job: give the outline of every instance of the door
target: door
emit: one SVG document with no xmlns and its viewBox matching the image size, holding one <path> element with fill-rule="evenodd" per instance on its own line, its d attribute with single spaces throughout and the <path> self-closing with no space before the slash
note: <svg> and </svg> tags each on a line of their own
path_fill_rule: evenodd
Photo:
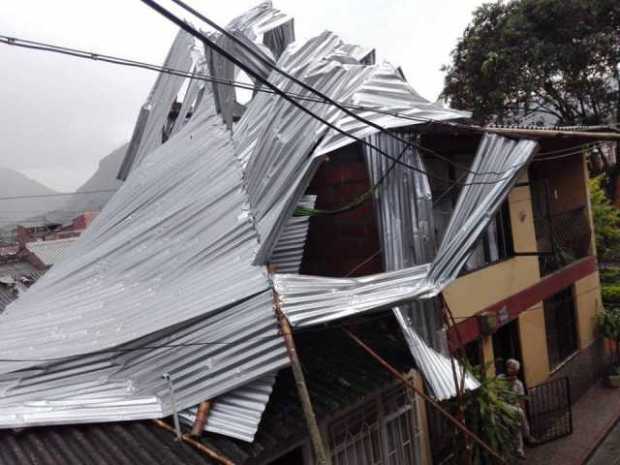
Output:
<svg viewBox="0 0 620 465">
<path fill-rule="evenodd" d="M 515 319 L 502 326 L 493 334 L 492 339 L 494 354 L 495 369 L 497 374 L 505 373 L 505 364 L 506 360 L 513 358 L 521 362 L 521 370 L 518 377 L 522 378 L 523 368 L 523 361 L 521 355 L 518 321 L 518 319 Z"/>
</svg>

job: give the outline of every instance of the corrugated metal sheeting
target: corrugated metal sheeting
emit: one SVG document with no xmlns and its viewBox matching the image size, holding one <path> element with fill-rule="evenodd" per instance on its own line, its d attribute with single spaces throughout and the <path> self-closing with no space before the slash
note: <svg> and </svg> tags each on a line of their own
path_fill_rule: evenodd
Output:
<svg viewBox="0 0 620 465">
<path fill-rule="evenodd" d="M 432 262 L 398 270 L 357 278 L 332 278 L 286 274 L 276 274 L 273 279 L 283 310 L 293 325 L 297 327 L 309 326 L 388 307 L 409 301 L 432 298 L 455 279 L 469 256 L 472 248 L 509 192 L 516 179 L 520 169 L 526 166 L 538 147 L 535 141 L 517 141 L 494 135 L 484 135 L 469 174 L 461 191 L 455 211 L 435 258 Z"/>
<path fill-rule="evenodd" d="M 171 414 L 173 403 L 180 409 L 191 408 L 203 400 L 217 398 L 209 426 L 224 434 L 251 441 L 268 398 L 272 374 L 289 363 L 273 311 L 273 283 L 279 293 L 283 309 L 297 328 L 434 296 L 457 275 L 471 248 L 514 181 L 517 171 L 531 158 L 536 144 L 495 137 L 484 138 L 472 169 L 498 172 L 502 174 L 470 175 L 470 180 L 492 183 L 464 188 L 457 209 L 435 260 L 414 266 L 393 253 L 395 271 L 361 278 L 342 279 L 282 274 L 268 275 L 265 265 L 270 261 L 291 272 L 299 267 L 308 221 L 292 218 L 318 165 L 327 154 L 353 141 L 327 130 L 325 126 L 278 96 L 258 92 L 235 125 L 238 107 L 228 89 L 190 83 L 176 121 L 171 122 L 168 115 L 184 80 L 164 75 L 158 79 L 138 119 L 130 150 L 120 174 L 128 179 L 68 254 L 3 314 L 0 326 L 0 423 L 2 427 L 153 418 Z M 468 116 L 423 100 L 390 64 L 370 65 L 374 53 L 345 43 L 328 31 L 302 44 L 292 43 L 292 19 L 264 4 L 232 23 L 229 28 L 242 40 L 277 61 L 277 65 L 384 127 L 411 126 L 415 121 L 390 114 L 394 110 L 423 122 Z M 185 70 L 206 65 L 215 77 L 236 75 L 234 69 L 205 52 L 202 56 L 191 38 L 178 34 L 165 65 Z M 369 137 L 378 132 L 325 102 L 303 101 L 309 109 L 359 137 Z M 262 64 L 251 62 L 283 90 L 314 97 Z M 216 38 L 228 51 L 250 58 L 228 39 Z M 402 206 L 401 215 L 428 202 L 422 194 L 417 205 Z M 172 379 L 175 399 L 163 377 L 164 373 Z M 399 212 L 385 216 L 385 221 L 397 220 Z M 394 195 L 410 195 L 396 188 Z"/>
<path fill-rule="evenodd" d="M 215 399 L 209 414 L 207 423 L 205 427 L 205 431 L 222 434 L 249 442 L 253 440 L 256 430 L 271 394 L 275 380 L 275 373 L 266 376 L 250 384 Z M 185 422 L 192 424 L 195 420 L 197 407 L 193 407 L 180 415 Z"/>
<path fill-rule="evenodd" d="M 279 97 L 265 93 L 256 96 L 235 128 L 235 142 L 242 162 L 247 161 L 246 173 L 248 193 L 261 239 L 261 247 L 255 263 L 263 263 L 268 259 L 287 220 L 293 212 L 320 163 L 326 155 L 336 149 L 355 142 L 353 139 L 331 131 L 321 122 Z M 429 118 L 436 120 L 465 118 L 469 113 L 450 110 L 422 99 L 402 78 L 393 66 L 386 64 L 368 66 L 360 63 L 346 52 L 357 54 L 356 48 L 344 43 L 336 34 L 325 32 L 303 44 L 294 44 L 285 50 L 277 63 L 280 68 L 309 84 L 331 98 L 351 107 L 359 114 L 388 128 L 427 122 Z M 268 78 L 282 90 L 294 93 L 305 99 L 304 106 L 316 114 L 359 137 L 373 135 L 377 130 L 346 115 L 338 108 L 316 100 L 316 96 L 274 71 Z M 391 115 L 392 110 L 419 120 L 413 120 Z M 364 110 L 355 109 L 364 104 Z"/>
<path fill-rule="evenodd" d="M 71 255 L 55 266 L 19 300 L 7 308 L 0 326 L 0 343 L 4 361 L 0 361 L 0 425 L 9 426 L 159 417 L 171 414 L 170 392 L 161 374 L 168 373 L 173 379 L 177 408 L 183 409 L 243 386 L 286 365 L 288 361 L 272 308 L 272 291 L 265 268 L 251 265 L 258 245 L 243 188 L 241 169 L 233 150 L 231 137 L 214 111 L 212 98 L 205 94 L 203 104 L 187 125 L 172 139 L 146 157 L 79 240 Z"/>
<path fill-rule="evenodd" d="M 218 462 L 211 460 L 202 452 L 183 442 L 175 441 L 173 435 L 148 421 L 123 423 L 34 428 L 18 432 L 12 431 L 0 431 L 0 465 L 174 465 L 217 465 Z"/>
<path fill-rule="evenodd" d="M 434 257 L 437 249 L 434 235 L 432 193 L 424 164 L 415 146 L 406 144 L 384 134 L 369 137 L 374 145 L 420 170 L 414 171 L 380 156 L 371 149 L 364 147 L 372 184 L 381 183 L 375 201 L 382 247 L 384 267 L 387 271 L 405 268 L 430 262 Z M 413 356 L 433 393 L 441 400 L 455 396 L 454 375 L 462 376 L 462 368 L 455 360 L 455 372 L 448 355 L 439 353 L 446 344 L 441 341 L 443 323 L 437 299 L 425 299 L 394 307 L 393 312 Z M 401 138 L 416 143 L 416 133 L 400 133 Z M 465 385 L 468 389 L 477 387 L 476 381 L 470 376 L 466 376 Z"/>
<path fill-rule="evenodd" d="M 181 76 L 160 73 L 157 78 L 145 104 L 141 108 L 134 131 L 118 175 L 119 179 L 125 180 L 132 169 L 140 164 L 144 157 L 162 144 L 162 130 L 167 120 L 172 105 L 175 101 L 185 79 Z M 189 71 L 193 65 L 192 49 L 194 48 L 194 38 L 180 29 L 164 62 L 164 67 L 184 72 Z"/>
</svg>

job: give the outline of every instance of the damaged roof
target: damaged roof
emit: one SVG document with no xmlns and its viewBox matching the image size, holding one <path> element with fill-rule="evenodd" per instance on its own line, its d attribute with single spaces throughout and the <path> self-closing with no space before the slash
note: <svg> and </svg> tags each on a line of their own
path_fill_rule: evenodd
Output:
<svg viewBox="0 0 620 465">
<path fill-rule="evenodd" d="M 434 253 L 406 262 L 394 255 L 388 272 L 360 278 L 339 279 L 297 274 L 308 222 L 292 220 L 297 206 L 312 207 L 305 190 L 319 165 L 338 148 L 374 137 L 381 131 L 361 120 L 360 115 L 385 129 L 416 126 L 427 122 L 461 119 L 470 115 L 425 100 L 411 88 L 396 67 L 388 63 L 374 64 L 372 52 L 343 42 L 335 33 L 325 32 L 305 42 L 293 42 L 292 19 L 265 2 L 228 25 L 238 41 L 218 32 L 210 35 L 218 46 L 239 57 L 261 77 L 281 89 L 310 99 L 314 92 L 299 87 L 277 71 L 275 65 L 354 110 L 347 112 L 324 101 L 304 100 L 310 115 L 280 96 L 258 91 L 237 121 L 233 116 L 239 107 L 233 93 L 214 82 L 190 82 L 176 120 L 168 122 L 169 111 L 183 84 L 183 78 L 161 74 L 141 111 L 121 174 L 126 181 L 80 238 L 49 272 L 5 311 L 0 320 L 0 428 L 161 418 L 212 398 L 219 407 L 211 412 L 206 429 L 217 425 L 217 433 L 250 442 L 254 437 L 276 373 L 290 364 L 274 313 L 274 296 L 296 329 L 394 307 L 410 351 L 439 399 L 451 395 L 449 360 L 417 335 L 414 319 L 398 305 L 435 296 L 458 275 L 474 244 L 536 150 L 536 142 L 484 136 L 446 234 Z M 221 81 L 234 79 L 238 70 L 203 43 L 180 31 L 164 64 L 211 75 Z M 393 184 L 391 194 L 403 196 L 417 186 L 405 181 Z M 270 273 L 268 266 L 280 260 L 288 273 Z M 387 233 L 393 222 L 387 217 L 380 223 Z M 251 418 L 241 429 L 234 418 Z M 317 116 L 332 122 L 337 131 L 318 120 Z M 411 150 L 412 164 L 420 155 Z M 372 149 L 369 157 L 384 156 Z M 249 404 L 242 401 L 256 393 Z"/>
</svg>

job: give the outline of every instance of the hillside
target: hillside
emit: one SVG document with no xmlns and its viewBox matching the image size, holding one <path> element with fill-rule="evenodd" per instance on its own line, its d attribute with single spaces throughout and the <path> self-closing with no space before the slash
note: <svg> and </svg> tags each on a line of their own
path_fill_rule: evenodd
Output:
<svg viewBox="0 0 620 465">
<path fill-rule="evenodd" d="M 46 197 L 58 193 L 54 190 L 14 170 L 0 166 L 0 229 L 29 218 L 42 217 L 46 212 L 64 207 L 67 201 L 66 197 Z M 15 198 L 15 197 L 27 196 L 29 198 Z"/>
<path fill-rule="evenodd" d="M 127 144 L 125 144 L 103 158 L 100 162 L 97 170 L 83 185 L 78 188 L 76 192 L 111 191 L 94 194 L 78 194 L 69 198 L 66 203 L 63 209 L 69 212 L 99 211 L 114 193 L 123 184 L 116 177 L 127 148 Z"/>
<path fill-rule="evenodd" d="M 67 222 L 84 211 L 99 211 L 120 186 L 122 182 L 115 178 L 127 148 L 125 144 L 103 158 L 99 163 L 97 171 L 81 186 L 77 190 L 75 195 L 67 196 L 0 200 L 0 230 L 6 230 L 18 223 Z M 0 167 L 0 197 L 34 196 L 56 194 L 57 192 L 33 180 L 14 170 Z M 90 194 L 84 193 L 94 191 L 109 191 Z"/>
</svg>

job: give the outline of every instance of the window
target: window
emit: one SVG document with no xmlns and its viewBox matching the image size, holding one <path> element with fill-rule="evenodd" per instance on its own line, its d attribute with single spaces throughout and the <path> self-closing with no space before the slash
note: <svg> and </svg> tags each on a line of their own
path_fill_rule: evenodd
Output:
<svg viewBox="0 0 620 465">
<path fill-rule="evenodd" d="M 415 465 L 421 463 L 421 434 L 418 426 L 416 402 L 402 386 L 397 386 L 343 417 L 333 422 L 329 428 L 333 465 Z"/>
<path fill-rule="evenodd" d="M 555 368 L 572 354 L 577 351 L 577 342 L 576 319 L 572 288 L 570 287 L 559 292 L 550 298 L 544 301 L 544 311 L 546 334 L 550 367 Z"/>
<path fill-rule="evenodd" d="M 434 158 L 425 159 L 426 170 L 432 175 L 429 179 L 434 200 L 433 211 L 433 218 L 437 244 L 441 241 L 455 207 L 460 191 L 453 183 L 457 181 L 464 181 L 467 173 L 464 169 L 455 167 L 442 160 Z M 484 266 L 510 257 L 514 255 L 512 231 L 508 201 L 502 205 L 484 233 L 474 247 L 471 255 L 463 270 L 469 272 L 480 268 Z M 453 161 L 462 166 L 470 166 L 472 156 L 452 156 Z M 451 182 L 444 181 L 443 179 L 451 180 Z"/>
</svg>

